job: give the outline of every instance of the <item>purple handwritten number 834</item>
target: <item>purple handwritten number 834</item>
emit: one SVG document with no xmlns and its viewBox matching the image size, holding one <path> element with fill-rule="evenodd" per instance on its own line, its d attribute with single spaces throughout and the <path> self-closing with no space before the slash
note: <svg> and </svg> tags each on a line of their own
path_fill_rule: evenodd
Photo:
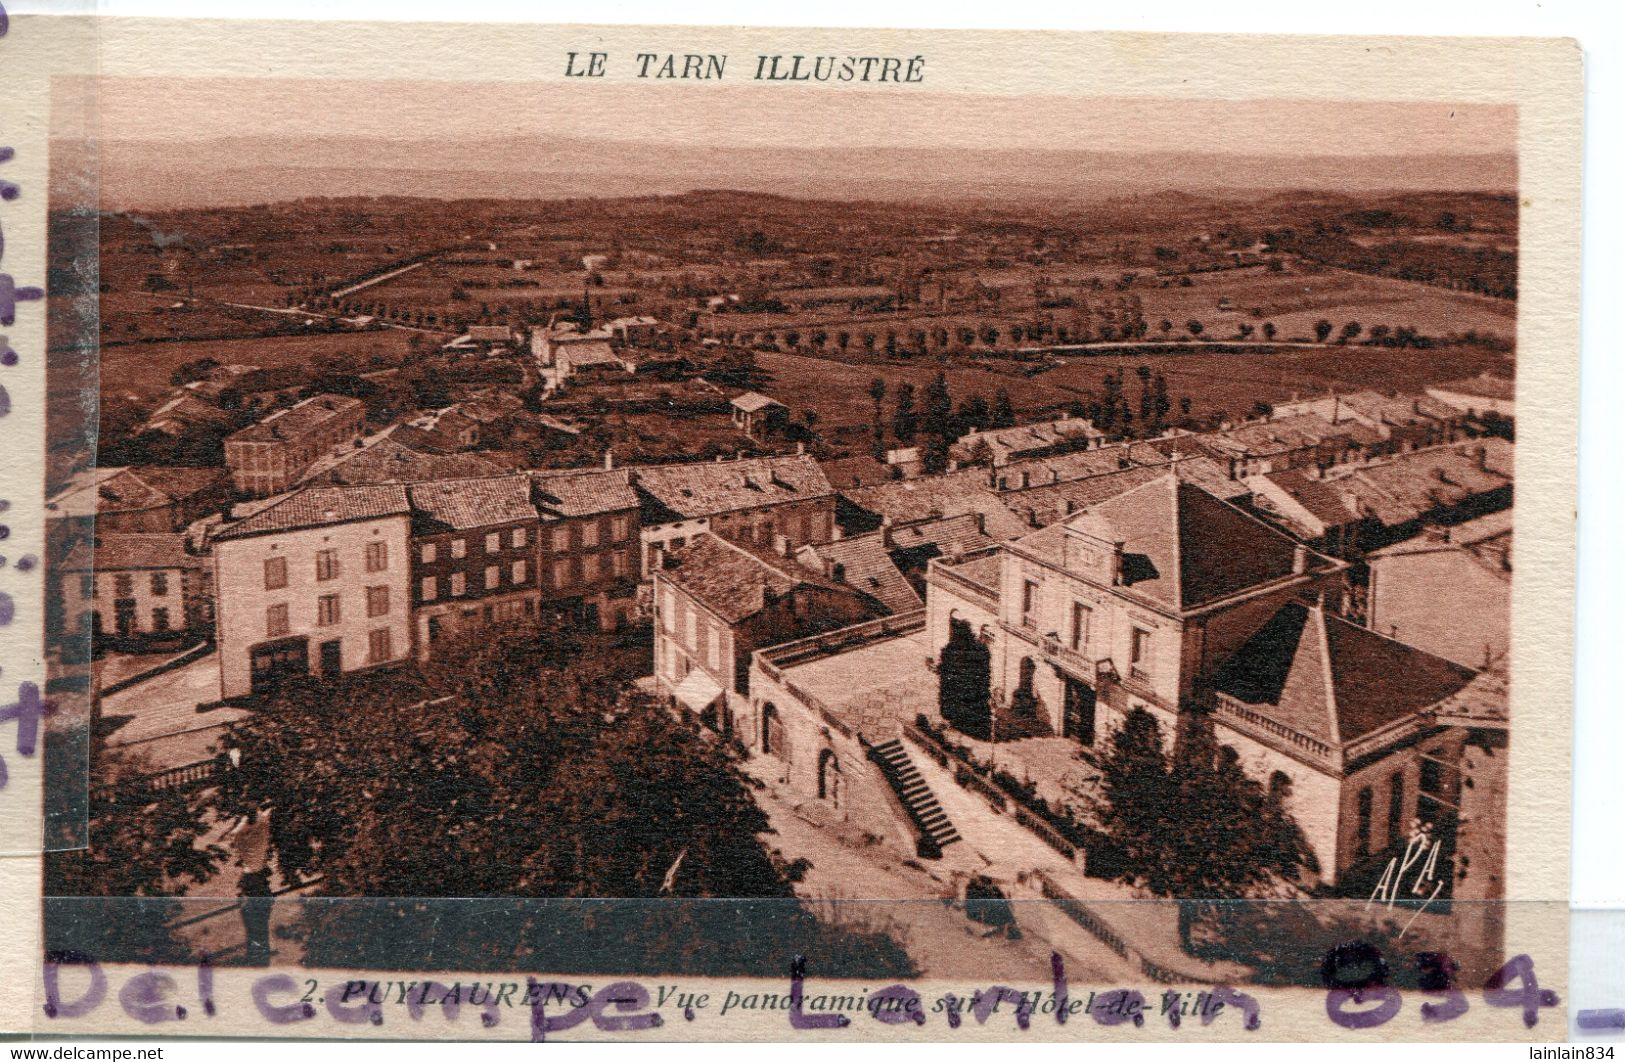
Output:
<svg viewBox="0 0 1625 1062">
<path fill-rule="evenodd" d="M 1328 991 L 1326 1005 L 1328 1017 L 1343 1028 L 1371 1029 L 1391 1021 L 1402 1008 L 1402 994 L 1388 982 L 1389 967 L 1380 950 L 1366 941 L 1354 941 L 1338 945 L 1325 956 L 1321 970 L 1323 982 Z M 1525 1027 L 1535 1027 L 1541 1007 L 1556 1007 L 1560 1001 L 1555 991 L 1539 987 L 1530 955 L 1517 955 L 1502 965 L 1484 984 L 1483 999 L 1491 1007 L 1519 1008 Z M 1447 1022 L 1463 1015 L 1469 1008 L 1467 996 L 1455 985 L 1456 963 L 1443 953 L 1426 952 L 1415 955 L 1420 989 L 1433 999 L 1420 1005 L 1421 1016 L 1426 1023 Z"/>
</svg>

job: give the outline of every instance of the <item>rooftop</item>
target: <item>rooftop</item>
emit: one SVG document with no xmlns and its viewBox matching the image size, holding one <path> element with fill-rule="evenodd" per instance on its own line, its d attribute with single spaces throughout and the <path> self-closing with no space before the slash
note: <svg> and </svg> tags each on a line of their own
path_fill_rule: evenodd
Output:
<svg viewBox="0 0 1625 1062">
<path fill-rule="evenodd" d="M 46 510 L 53 515 L 86 517 L 94 515 L 138 511 L 161 507 L 189 497 L 222 483 L 226 475 L 225 469 L 157 466 L 116 466 L 87 469 L 72 476 L 67 486 L 46 502 Z"/>
<path fill-rule="evenodd" d="M 786 408 L 783 403 L 769 397 L 756 392 L 747 392 L 732 399 L 730 405 L 744 412 L 755 412 L 774 407 L 781 408 Z"/>
<path fill-rule="evenodd" d="M 65 571 L 154 570 L 193 568 L 201 566 L 202 559 L 186 552 L 184 534 L 111 534 L 99 536 L 92 550 L 83 542 L 77 542 L 60 567 Z"/>
<path fill-rule="evenodd" d="M 1331 746 L 1341 746 L 1430 707 L 1461 691 L 1475 675 L 1473 671 L 1331 615 L 1319 606 L 1295 602 L 1285 606 L 1215 671 L 1213 687 L 1278 723 Z"/>
<path fill-rule="evenodd" d="M 794 501 L 831 497 L 835 493 L 817 462 L 808 455 L 750 458 L 731 461 L 641 467 L 636 470 L 635 487 L 676 519 L 688 519 Z"/>
<path fill-rule="evenodd" d="M 702 533 L 683 546 L 666 553 L 666 566 L 659 572 L 663 578 L 679 587 L 727 623 L 737 623 L 761 611 L 772 597 L 780 597 L 802 585 L 832 587 L 839 586 L 790 559 L 750 550 L 709 533 Z"/>
<path fill-rule="evenodd" d="M 1298 544 L 1290 537 L 1169 471 L 1150 481 L 1079 512 L 1058 524 L 1022 537 L 1017 544 L 1021 550 L 1064 569 L 1074 570 L 1066 543 L 1073 532 L 1080 532 L 1099 542 L 1121 543 L 1122 556 L 1119 588 L 1160 607 L 1183 612 L 1293 574 Z"/>
<path fill-rule="evenodd" d="M 250 516 L 220 529 L 213 537 L 217 540 L 227 540 L 268 533 L 291 531 L 331 524 L 410 514 L 407 487 L 397 484 L 383 485 L 337 486 L 309 486 L 287 495 Z"/>
<path fill-rule="evenodd" d="M 820 544 L 804 546 L 797 554 L 799 560 L 824 576 L 847 585 L 875 599 L 890 612 L 897 613 L 921 608 L 923 602 L 892 559 L 882 533 L 874 532 Z"/>
<path fill-rule="evenodd" d="M 367 484 L 395 482 L 404 483 L 453 478 L 463 478 L 502 474 L 506 469 L 488 459 L 472 453 L 456 454 L 429 453 L 409 447 L 395 438 L 398 431 L 380 434 L 360 448 L 344 451 L 319 460 L 302 478 L 304 483 Z"/>
<path fill-rule="evenodd" d="M 228 436 L 228 441 L 263 442 L 297 438 L 315 430 L 337 417 L 359 413 L 364 407 L 359 399 L 343 395 L 323 394 L 310 397 L 286 409 L 276 411 L 258 422 Z"/>
<path fill-rule="evenodd" d="M 984 469 L 968 469 L 941 475 L 900 480 L 844 491 L 843 496 L 855 507 L 875 514 L 896 525 L 968 514 L 982 514 L 985 533 L 997 539 L 1015 538 L 1031 528 L 1007 506 L 1002 496 L 988 486 L 988 472 Z"/>
<path fill-rule="evenodd" d="M 417 518 L 454 530 L 462 530 L 537 519 L 537 512 L 530 502 L 530 486 L 528 477 L 522 474 L 494 477 L 435 481 L 414 484 L 410 488 L 409 495 Z"/>
<path fill-rule="evenodd" d="M 630 484 L 630 473 L 625 470 L 587 470 L 581 471 L 551 473 L 535 472 L 530 475 L 535 488 L 534 499 L 542 511 L 564 518 L 580 517 L 636 509 L 640 503 Z"/>
</svg>

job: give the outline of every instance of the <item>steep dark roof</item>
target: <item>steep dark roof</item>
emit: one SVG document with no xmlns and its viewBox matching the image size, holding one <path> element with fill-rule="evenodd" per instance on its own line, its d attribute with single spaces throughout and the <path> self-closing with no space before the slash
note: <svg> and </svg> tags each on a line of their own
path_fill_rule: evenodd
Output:
<svg viewBox="0 0 1625 1062">
<path fill-rule="evenodd" d="M 236 523 L 224 527 L 213 537 L 218 541 L 266 533 L 288 531 L 331 524 L 409 514 L 410 506 L 406 488 L 401 484 L 351 486 L 316 486 L 304 488 Z"/>
<path fill-rule="evenodd" d="M 1064 566 L 1065 528 L 1076 528 L 1095 538 L 1123 544 L 1123 589 L 1174 611 L 1191 609 L 1292 574 L 1297 546 L 1293 539 L 1169 471 L 1155 479 L 1079 512 L 1056 526 L 1022 538 L 1021 545 L 1049 552 L 1053 561 Z"/>
<path fill-rule="evenodd" d="M 1345 744 L 1449 698 L 1468 685 L 1475 672 L 1326 613 L 1322 607 L 1294 602 L 1284 606 L 1214 672 L 1213 688 L 1246 704 L 1272 720 L 1332 746 Z"/>
</svg>

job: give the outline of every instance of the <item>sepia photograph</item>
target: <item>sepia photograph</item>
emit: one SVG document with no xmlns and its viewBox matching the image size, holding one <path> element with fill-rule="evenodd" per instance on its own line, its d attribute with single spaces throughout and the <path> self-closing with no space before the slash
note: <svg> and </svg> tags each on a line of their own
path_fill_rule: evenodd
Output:
<svg viewBox="0 0 1625 1062">
<path fill-rule="evenodd" d="M 649 53 L 620 56 L 639 81 L 393 81 L 284 77 L 57 77 L 52 119 L 95 113 L 94 141 L 65 118 L 52 131 L 45 559 L 49 723 L 44 948 L 112 963 L 609 975 L 1028 982 L 1061 965 L 1080 984 L 1323 988 L 1337 945 L 1358 940 L 1393 957 L 1392 984 L 1425 990 L 1490 979 L 1503 964 L 1510 757 L 1525 737 L 1509 725 L 1520 261 L 1519 107 L 1509 103 L 981 94 L 937 89 L 844 78 L 845 70 L 908 77 L 908 58 Z"/>
</svg>

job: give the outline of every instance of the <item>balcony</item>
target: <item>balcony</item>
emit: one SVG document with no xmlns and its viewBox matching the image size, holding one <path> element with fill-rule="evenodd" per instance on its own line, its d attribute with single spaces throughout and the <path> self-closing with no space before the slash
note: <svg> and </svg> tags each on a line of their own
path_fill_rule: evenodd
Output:
<svg viewBox="0 0 1625 1062">
<path fill-rule="evenodd" d="M 1235 729 L 1277 747 L 1284 743 L 1300 759 L 1337 770 L 1342 768 L 1344 758 L 1341 750 L 1267 717 L 1231 695 L 1215 692 L 1213 700 L 1215 714 Z"/>
</svg>

